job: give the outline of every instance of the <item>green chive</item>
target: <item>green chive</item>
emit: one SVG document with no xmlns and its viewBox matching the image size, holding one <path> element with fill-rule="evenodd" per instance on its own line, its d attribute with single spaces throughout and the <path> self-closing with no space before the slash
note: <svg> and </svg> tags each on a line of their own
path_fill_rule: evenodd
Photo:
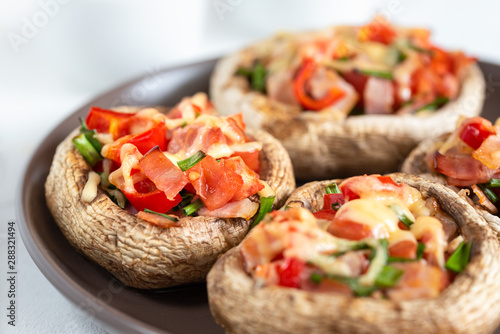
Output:
<svg viewBox="0 0 500 334">
<path fill-rule="evenodd" d="M 171 216 L 167 214 L 156 212 L 152 210 L 146 208 L 144 211 L 148 213 L 151 213 L 159 215 L 170 220 L 174 222 L 176 222 L 179 220 L 175 217 Z"/>
<path fill-rule="evenodd" d="M 482 184 L 480 184 L 479 187 L 492 203 L 496 203 L 499 199 L 497 195 L 489 188 L 486 186 Z"/>
<path fill-rule="evenodd" d="M 435 98 L 435 100 L 428 104 L 416 110 L 416 112 L 419 112 L 425 110 L 429 110 L 431 111 L 436 110 L 440 107 L 447 103 L 448 103 L 449 99 L 447 97 L 439 96 Z"/>
<path fill-rule="evenodd" d="M 325 190 L 326 194 L 330 194 L 341 193 L 341 192 L 336 183 L 335 182 L 325 187 Z"/>
<path fill-rule="evenodd" d="M 350 58 L 346 56 L 339 58 L 336 60 L 339 61 L 344 62 L 349 60 Z"/>
<path fill-rule="evenodd" d="M 91 143 L 88 139 L 86 135 L 82 133 L 76 137 L 72 140 L 75 146 L 87 162 L 93 167 L 100 161 L 103 159 L 100 154 Z"/>
<path fill-rule="evenodd" d="M 500 179 L 491 178 L 489 182 L 487 184 L 488 187 L 493 188 L 500 188 Z"/>
<path fill-rule="evenodd" d="M 398 217 L 398 218 L 408 229 L 414 223 L 407 215 L 402 207 L 396 204 L 392 204 L 388 206 L 388 207 L 395 212 Z"/>
<path fill-rule="evenodd" d="M 263 65 L 259 62 L 257 62 L 254 67 L 253 72 L 251 78 L 251 84 L 253 89 L 260 92 L 264 93 L 266 89 L 266 71 Z"/>
<path fill-rule="evenodd" d="M 416 254 L 417 256 L 417 260 L 418 260 L 422 259 L 426 248 L 425 244 L 419 242 L 417 245 L 417 250 Z"/>
<path fill-rule="evenodd" d="M 195 153 L 195 154 L 188 158 L 177 162 L 178 165 L 182 171 L 185 171 L 193 167 L 198 163 L 204 158 L 206 157 L 206 155 L 203 151 L 199 150 L 199 151 Z"/>
<path fill-rule="evenodd" d="M 400 63 L 407 59 L 407 55 L 399 50 L 398 51 L 397 63 Z"/>
<path fill-rule="evenodd" d="M 267 213 L 271 212 L 275 197 L 276 196 L 271 196 L 269 197 L 261 197 L 260 200 L 260 206 L 258 214 L 250 228 L 251 229 L 255 227 L 264 217 Z"/>
<path fill-rule="evenodd" d="M 413 262 L 417 260 L 415 259 L 403 258 L 399 257 L 395 257 L 389 256 L 387 262 L 387 263 L 402 262 Z"/>
<path fill-rule="evenodd" d="M 87 139 L 98 152 L 100 152 L 102 148 L 102 143 L 97 139 L 94 136 L 96 132 L 95 130 L 89 130 L 83 118 L 80 118 L 80 125 L 81 123 L 80 132 L 83 134 L 87 137 Z"/>
<path fill-rule="evenodd" d="M 204 206 L 204 203 L 200 200 L 202 199 L 197 199 L 196 201 L 184 207 L 182 210 L 183 215 L 188 216 L 194 215 L 193 214 Z"/>
<path fill-rule="evenodd" d="M 432 56 L 435 53 L 432 50 L 426 49 L 421 48 L 411 44 L 408 47 L 411 49 L 419 52 L 428 54 Z"/>
<path fill-rule="evenodd" d="M 341 283 L 348 285 L 349 287 L 353 292 L 355 296 L 362 297 L 370 296 L 376 289 L 376 287 L 374 286 L 365 286 L 360 284 L 357 278 L 352 277 L 348 277 L 333 275 L 328 275 L 328 278 L 332 279 Z"/>
<path fill-rule="evenodd" d="M 370 76 L 376 77 L 384 79 L 391 80 L 393 79 L 393 77 L 392 73 L 388 72 L 379 71 L 373 70 L 361 70 L 357 69 L 353 72 L 365 75 Z"/>
<path fill-rule="evenodd" d="M 341 206 L 341 204 L 339 203 L 332 203 L 331 206 L 332 210 L 339 210 Z"/>
<path fill-rule="evenodd" d="M 244 76 L 248 78 L 251 78 L 253 71 L 251 69 L 243 68 L 238 68 L 237 72 L 236 70 L 236 75 Z"/>
<path fill-rule="evenodd" d="M 320 284 L 323 279 L 323 275 L 322 275 L 318 273 L 312 273 L 310 277 L 310 280 L 315 283 L 318 284 Z"/>
<path fill-rule="evenodd" d="M 449 258 L 446 263 L 445 267 L 450 270 L 457 273 L 461 273 L 465 268 L 469 262 L 470 258 L 470 254 L 472 242 L 468 243 L 462 242 Z"/>
<path fill-rule="evenodd" d="M 379 287 L 386 288 L 396 285 L 401 276 L 403 275 L 404 271 L 388 265 L 385 265 L 375 280 L 375 285 Z"/>
</svg>

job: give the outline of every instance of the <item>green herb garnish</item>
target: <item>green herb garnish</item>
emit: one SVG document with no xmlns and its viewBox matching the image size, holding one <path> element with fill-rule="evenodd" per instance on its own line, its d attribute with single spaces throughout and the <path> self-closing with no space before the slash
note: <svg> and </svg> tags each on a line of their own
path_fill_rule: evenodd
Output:
<svg viewBox="0 0 500 334">
<path fill-rule="evenodd" d="M 446 263 L 445 267 L 450 270 L 457 273 L 461 273 L 465 268 L 469 262 L 470 258 L 470 254 L 472 242 L 466 243 L 462 242 L 458 247 L 448 259 Z"/>
<path fill-rule="evenodd" d="M 103 160 L 102 156 L 100 154 L 88 139 L 84 133 L 82 133 L 76 137 L 71 140 L 75 146 L 87 162 L 93 167 L 99 162 Z"/>
<path fill-rule="evenodd" d="M 500 179 L 491 178 L 489 182 L 487 184 L 488 187 L 491 188 L 500 188 Z"/>
<path fill-rule="evenodd" d="M 497 195 L 488 187 L 484 184 L 480 184 L 478 185 L 483 192 L 486 196 L 492 203 L 496 203 L 499 199 Z"/>
<path fill-rule="evenodd" d="M 402 207 L 396 204 L 392 204 L 388 206 L 391 210 L 395 212 L 398 217 L 398 218 L 408 229 L 414 223 L 412 219 L 410 219 Z"/>
<path fill-rule="evenodd" d="M 178 165 L 182 171 L 185 171 L 193 167 L 203 159 L 207 155 L 202 151 L 200 150 L 190 157 L 183 160 L 177 162 Z"/>
<path fill-rule="evenodd" d="M 156 214 L 168 219 L 174 222 L 176 222 L 179 220 L 175 217 L 171 216 L 167 214 L 156 212 L 152 210 L 146 208 L 144 211 L 144 212 Z"/>
<path fill-rule="evenodd" d="M 426 248 L 425 244 L 419 242 L 417 245 L 417 260 L 418 260 L 422 259 Z"/>
<path fill-rule="evenodd" d="M 276 196 L 271 196 L 269 197 L 261 197 L 260 200 L 260 206 L 258 214 L 250 228 L 251 229 L 255 227 L 264 217 L 267 213 L 271 212 L 275 197 Z"/>
<path fill-rule="evenodd" d="M 404 271 L 388 265 L 385 265 L 375 280 L 375 285 L 382 288 L 387 288 L 396 285 L 400 277 L 403 275 Z"/>
<path fill-rule="evenodd" d="M 266 80 L 267 72 L 261 61 L 256 61 L 252 68 L 239 68 L 236 72 L 236 74 L 246 77 L 249 81 L 250 85 L 253 90 L 265 93 L 266 89 Z"/>
<path fill-rule="evenodd" d="M 428 104 L 424 106 L 417 109 L 416 112 L 418 112 L 426 110 L 432 111 L 436 110 L 440 107 L 449 102 L 449 98 L 441 96 L 439 96 L 435 98 L 435 100 Z"/>
<path fill-rule="evenodd" d="M 184 216 L 189 216 L 193 215 L 193 214 L 204 206 L 204 203 L 200 200 L 202 199 L 197 199 L 196 201 L 186 206 L 182 209 L 182 212 Z"/>
<path fill-rule="evenodd" d="M 326 194 L 331 194 L 342 193 L 335 182 L 325 187 L 325 190 Z"/>
<path fill-rule="evenodd" d="M 370 76 L 376 77 L 384 79 L 391 80 L 393 79 L 393 77 L 392 73 L 388 72 L 372 70 L 363 70 L 355 69 L 354 72 L 357 73 L 365 75 Z"/>
</svg>

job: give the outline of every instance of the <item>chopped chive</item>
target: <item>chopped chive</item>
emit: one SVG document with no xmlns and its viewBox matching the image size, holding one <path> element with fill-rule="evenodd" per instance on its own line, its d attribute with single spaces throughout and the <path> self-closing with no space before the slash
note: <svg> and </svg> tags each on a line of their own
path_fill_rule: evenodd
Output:
<svg viewBox="0 0 500 334">
<path fill-rule="evenodd" d="M 159 215 L 170 220 L 174 222 L 176 222 L 179 220 L 175 217 L 171 216 L 167 214 L 156 212 L 152 210 L 146 208 L 144 211 L 148 213 L 151 213 Z"/>
<path fill-rule="evenodd" d="M 202 199 L 197 199 L 196 201 L 184 207 L 182 210 L 183 215 L 187 216 L 191 216 L 192 215 L 197 211 L 204 206 L 204 203 L 200 200 Z"/>
<path fill-rule="evenodd" d="M 400 63 L 407 59 L 407 55 L 399 50 L 398 49 L 397 63 Z"/>
<path fill-rule="evenodd" d="M 260 92 L 264 93 L 266 89 L 266 71 L 263 65 L 259 62 L 257 62 L 253 68 L 253 72 L 251 78 L 251 84 L 253 89 Z"/>
<path fill-rule="evenodd" d="M 400 277 L 403 275 L 404 271 L 388 265 L 385 265 L 375 280 L 375 285 L 379 287 L 387 288 L 396 285 Z"/>
<path fill-rule="evenodd" d="M 491 178 L 489 182 L 487 184 L 488 187 L 491 188 L 500 188 L 500 179 Z"/>
<path fill-rule="evenodd" d="M 310 280 L 315 283 L 318 284 L 320 284 L 323 279 L 323 275 L 322 275 L 318 273 L 312 273 L 310 277 Z"/>
<path fill-rule="evenodd" d="M 238 68 L 237 72 L 236 70 L 236 75 L 244 76 L 248 78 L 251 78 L 253 71 L 251 69 L 243 68 Z"/>
<path fill-rule="evenodd" d="M 392 73 L 388 72 L 372 70 L 363 70 L 357 69 L 353 72 L 369 76 L 372 76 L 384 79 L 391 80 L 393 79 L 393 77 Z"/>
<path fill-rule="evenodd" d="M 399 257 L 395 257 L 389 256 L 387 262 L 387 263 L 402 262 L 413 262 L 417 260 L 415 259 L 403 258 Z"/>
<path fill-rule="evenodd" d="M 486 186 L 482 184 L 479 185 L 479 186 L 488 199 L 493 203 L 496 203 L 499 199 L 497 195 L 489 188 Z"/>
<path fill-rule="evenodd" d="M 328 275 L 328 278 L 332 279 L 341 283 L 348 285 L 349 287 L 353 292 L 355 296 L 362 297 L 370 296 L 376 289 L 376 287 L 374 286 L 365 286 L 361 284 L 360 284 L 358 279 L 353 277 L 348 277 L 333 275 Z"/>
<path fill-rule="evenodd" d="M 421 48 L 416 46 L 412 44 L 411 43 L 408 47 L 411 49 L 419 52 L 428 54 L 432 56 L 435 53 L 432 50 L 426 49 Z"/>
<path fill-rule="evenodd" d="M 325 190 L 326 194 L 330 194 L 341 193 L 341 192 L 336 183 L 335 182 L 325 187 Z"/>
<path fill-rule="evenodd" d="M 416 254 L 417 256 L 417 260 L 418 260 L 422 259 L 424 254 L 425 250 L 426 247 L 424 243 L 420 243 L 420 241 L 417 245 L 417 250 Z"/>
<path fill-rule="evenodd" d="M 99 154 L 102 148 L 102 143 L 94 137 L 94 136 L 96 132 L 95 130 L 89 130 L 83 118 L 79 118 L 81 126 L 80 128 L 80 132 L 86 136 L 88 141 L 92 144 L 96 150 Z"/>
<path fill-rule="evenodd" d="M 103 159 L 100 154 L 88 139 L 86 135 L 82 133 L 76 137 L 72 140 L 75 146 L 87 162 L 93 167 L 100 161 Z"/>
<path fill-rule="evenodd" d="M 255 227 L 264 217 L 267 213 L 271 212 L 275 197 L 276 196 L 271 196 L 269 197 L 261 197 L 260 200 L 260 206 L 258 214 L 250 228 L 251 229 Z"/>
<path fill-rule="evenodd" d="M 441 96 L 437 96 L 432 102 L 417 109 L 416 112 L 419 112 L 425 110 L 432 110 L 430 111 L 436 110 L 440 107 L 449 102 L 449 98 Z"/>
<path fill-rule="evenodd" d="M 183 160 L 177 162 L 178 165 L 182 171 L 185 171 L 193 167 L 203 159 L 207 155 L 202 151 L 200 150 L 190 157 Z"/>
<path fill-rule="evenodd" d="M 395 212 L 398 217 L 398 218 L 408 229 L 414 223 L 412 219 L 409 218 L 402 207 L 396 204 L 392 204 L 388 206 L 388 207 Z"/>
<path fill-rule="evenodd" d="M 472 242 L 466 243 L 462 242 L 449 258 L 446 263 L 445 267 L 450 270 L 457 273 L 461 273 L 465 268 L 469 262 L 470 258 L 470 254 Z"/>
<path fill-rule="evenodd" d="M 349 60 L 350 58 L 346 56 L 342 56 L 344 57 L 341 57 L 335 60 L 339 61 L 344 62 Z"/>
</svg>

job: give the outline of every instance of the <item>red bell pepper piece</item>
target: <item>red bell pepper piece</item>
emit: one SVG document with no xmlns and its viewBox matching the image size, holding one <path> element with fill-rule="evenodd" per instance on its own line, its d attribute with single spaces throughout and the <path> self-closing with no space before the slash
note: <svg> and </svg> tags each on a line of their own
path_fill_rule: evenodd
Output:
<svg viewBox="0 0 500 334">
<path fill-rule="evenodd" d="M 460 139 L 469 146 L 476 150 L 479 148 L 486 138 L 495 133 L 490 122 L 482 118 L 478 117 L 474 117 L 466 120 L 461 125 L 463 128 L 460 134 Z"/>
<path fill-rule="evenodd" d="M 149 179 L 147 179 L 139 183 L 135 184 L 136 192 L 130 192 L 122 190 L 129 202 L 139 211 L 144 211 L 146 208 L 161 213 L 166 213 L 182 201 L 182 197 L 178 193 L 172 201 L 168 199 L 164 192 L 156 188 Z"/>
<path fill-rule="evenodd" d="M 298 259 L 292 258 L 286 258 L 281 266 L 278 267 L 279 281 L 280 286 L 296 288 L 300 288 L 301 279 L 301 275 L 303 271 L 306 266 L 305 262 Z"/>
<path fill-rule="evenodd" d="M 313 74 L 316 68 L 315 62 L 311 59 L 305 59 L 294 80 L 293 87 L 294 94 L 299 103 L 306 109 L 316 111 L 323 109 L 335 103 L 345 95 L 345 92 L 341 89 L 337 87 L 332 87 L 321 99 L 314 99 L 307 93 L 306 86 L 307 82 Z"/>
<path fill-rule="evenodd" d="M 91 107 L 86 119 L 87 127 L 91 130 L 95 130 L 100 133 L 108 133 L 112 134 L 114 140 L 124 136 L 130 134 L 130 124 L 135 114 L 129 113 L 124 113 L 112 111 L 113 110 L 102 109 L 98 107 Z"/>
</svg>

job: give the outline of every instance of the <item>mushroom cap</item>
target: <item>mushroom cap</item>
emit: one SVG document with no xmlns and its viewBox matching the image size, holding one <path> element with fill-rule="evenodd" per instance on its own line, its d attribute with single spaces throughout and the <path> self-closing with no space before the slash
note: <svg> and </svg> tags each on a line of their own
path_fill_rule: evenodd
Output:
<svg viewBox="0 0 500 334">
<path fill-rule="evenodd" d="M 441 174 L 434 172 L 426 162 L 426 156 L 432 153 L 437 149 L 439 144 L 444 142 L 450 135 L 450 133 L 445 133 L 440 136 L 426 139 L 413 149 L 403 163 L 401 167 L 401 172 L 410 174 L 419 175 L 425 178 L 433 180 L 446 186 L 446 178 Z M 494 231 L 500 234 L 500 217 L 492 214 L 483 208 L 479 204 L 475 203 L 467 197 L 467 199 L 484 218 Z M 447 186 L 457 193 L 460 189 L 454 186 Z"/>
<path fill-rule="evenodd" d="M 473 117 L 480 114 L 485 96 L 485 80 L 477 64 L 468 67 L 463 76 L 459 96 L 434 112 L 423 115 L 362 115 L 350 116 L 344 119 L 336 119 L 330 113 L 309 111 L 301 112 L 298 107 L 271 100 L 266 95 L 251 90 L 247 80 L 235 74 L 238 68 L 252 63 L 261 51 L 272 46 L 272 38 L 255 43 L 244 49 L 223 58 L 218 62 L 210 80 L 210 96 L 217 110 L 226 116 L 237 111 L 243 113 L 245 121 L 249 127 L 264 129 L 280 140 L 290 154 L 297 179 L 306 181 L 331 178 L 332 176 L 343 177 L 368 173 L 385 173 L 398 171 L 401 163 L 408 154 L 420 141 L 452 130 L 459 116 Z M 297 38 L 317 34 L 318 32 L 296 34 Z"/>
<path fill-rule="evenodd" d="M 464 200 L 451 190 L 441 185 L 419 177 L 403 174 L 392 174 L 393 179 L 416 188 L 425 196 L 432 196 L 437 198 L 443 210 L 454 218 L 465 240 L 472 241 L 471 261 L 461 275 L 436 298 L 399 302 L 305 291 L 277 286 L 259 287 L 244 270 L 239 247 L 234 248 L 220 258 L 209 273 L 207 281 L 210 308 L 217 322 L 229 333 L 406 333 L 418 331 L 424 333 L 492 333 L 500 322 L 500 281 L 498 277 L 500 270 L 499 244 L 497 238 L 481 216 Z M 313 211 L 320 210 L 323 204 L 324 187 L 333 181 L 320 181 L 306 184 L 292 193 L 285 205 L 304 207 Z"/>
<path fill-rule="evenodd" d="M 91 203 L 85 203 L 80 200 L 82 191 L 87 181 L 91 169 L 71 141 L 79 133 L 77 128 L 58 146 L 45 185 L 45 197 L 49 209 L 65 237 L 80 252 L 101 266 L 123 283 L 131 287 L 145 289 L 162 288 L 202 281 L 219 255 L 238 244 L 245 236 L 254 218 L 247 220 L 241 218 L 187 217 L 180 219 L 181 227 L 161 228 L 141 219 L 118 207 L 99 187 L 97 196 Z M 249 129 L 248 134 L 263 143 L 263 148 L 259 156 L 261 167 L 260 178 L 268 183 L 276 192 L 275 206 L 280 207 L 295 187 L 295 181 L 290 160 L 286 151 L 279 142 L 265 131 Z M 255 195 L 253 200 L 259 201 Z"/>
</svg>

